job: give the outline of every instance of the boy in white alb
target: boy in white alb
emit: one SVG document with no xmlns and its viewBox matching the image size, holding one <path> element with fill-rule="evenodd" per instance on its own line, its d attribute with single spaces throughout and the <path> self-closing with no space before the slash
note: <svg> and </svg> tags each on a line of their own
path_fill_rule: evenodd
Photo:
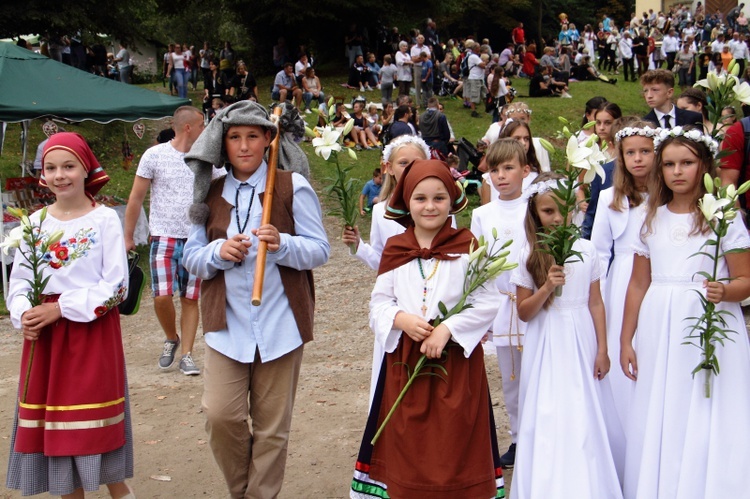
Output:
<svg viewBox="0 0 750 499">
<path fill-rule="evenodd" d="M 475 209 L 472 214 L 471 231 L 476 237 L 483 236 L 491 244 L 496 235 L 499 245 L 511 239 L 513 243 L 506 249 L 511 252 L 507 258 L 509 262 L 517 261 L 521 249 L 526 239 L 524 225 L 527 208 L 526 199 L 522 197 L 523 180 L 530 172 L 523 147 L 517 140 L 510 138 L 495 140 L 487 151 L 486 158 L 492 186 L 499 193 L 499 197 L 487 204 Z M 515 286 L 510 283 L 510 275 L 501 274 L 496 280 L 497 288 L 501 296 L 498 297 L 499 307 L 493 326 L 492 340 L 496 348 L 505 403 L 510 422 L 511 444 L 508 450 L 499 460 L 504 467 L 512 467 L 515 460 L 515 451 L 518 428 L 519 390 L 523 340 L 526 324 L 519 319 L 517 314 L 515 294 Z"/>
</svg>

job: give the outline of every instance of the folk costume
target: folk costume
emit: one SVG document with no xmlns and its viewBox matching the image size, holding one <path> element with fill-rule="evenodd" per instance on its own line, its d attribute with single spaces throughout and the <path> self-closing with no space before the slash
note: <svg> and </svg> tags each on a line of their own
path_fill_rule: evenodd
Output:
<svg viewBox="0 0 750 499">
<path fill-rule="evenodd" d="M 45 302 L 56 302 L 63 317 L 44 328 L 36 343 L 28 380 L 26 376 L 32 342 L 24 339 L 19 386 L 19 400 L 15 417 L 6 485 L 27 495 L 49 492 L 54 495 L 70 494 L 79 488 L 93 492 L 103 484 L 121 482 L 133 476 L 133 445 L 122 338 L 117 305 L 126 297 L 128 269 L 121 223 L 117 214 L 107 207 L 100 206 L 73 220 L 61 221 L 48 213 L 41 224 L 42 237 L 47 238 L 58 230 L 65 231 L 60 241 L 51 245 L 44 258 L 49 262 L 42 274 L 50 279 L 45 289 Z M 109 179 L 82 137 L 74 133 L 59 133 L 49 138 L 43 155 L 59 149 L 75 154 L 88 173 L 84 189 L 91 199 Z M 16 254 L 7 302 L 14 327 L 21 329 L 21 318 L 32 306 L 25 294 L 31 289 L 26 279 L 34 279 L 31 270 L 25 267 L 22 252 L 29 252 L 23 241 Z M 31 224 L 40 226 L 40 211 L 30 215 Z M 28 382 L 28 389 L 24 399 L 24 388 Z M 43 177 L 39 184 L 47 186 Z"/>
<path fill-rule="evenodd" d="M 251 101 L 240 101 L 222 110 L 204 131 L 186 156 L 186 162 L 195 175 L 194 202 L 190 213 L 193 224 L 185 247 L 184 262 L 186 269 L 202 279 L 201 308 L 206 347 L 202 408 L 206 418 L 208 441 L 232 498 L 255 497 L 278 497 L 283 482 L 294 401 L 303 354 L 303 345 L 313 339 L 314 289 L 312 269 L 326 263 L 330 251 L 316 194 L 305 178 L 296 172 L 277 171 L 270 222 L 279 231 L 280 242 L 278 251 L 267 253 L 262 302 L 260 306 L 251 305 L 251 299 L 259 241 L 252 230 L 261 226 L 262 208 L 269 196 L 266 190 L 267 163 L 263 160 L 246 180 L 237 179 L 223 147 L 224 137 L 232 126 L 258 126 L 271 131 L 272 139 L 278 132 L 263 106 Z M 252 243 L 244 261 L 238 263 L 220 258 L 222 243 L 238 234 L 248 235 Z M 228 165 L 228 175 L 210 182 L 212 165 Z M 292 157 L 295 151 L 280 152 L 279 157 Z"/>
<path fill-rule="evenodd" d="M 407 381 L 409 374 L 402 363 L 414 367 L 420 357 L 420 344 L 393 327 L 396 314 L 402 311 L 433 318 L 439 315 L 438 303 L 442 301 L 448 309 L 459 300 L 468 263 L 468 250 L 474 235 L 464 229 L 452 229 L 450 219 L 433 239 L 431 248 L 419 248 L 413 224 L 403 234 L 390 238 L 386 244 L 370 306 L 370 325 L 386 353 L 357 461 L 350 498 L 388 497 L 395 498 L 480 498 L 503 497 L 504 491 L 482 348 L 480 343 L 496 314 L 496 294 L 491 283 L 469 297 L 473 307 L 443 321 L 452 334 L 442 359 L 433 359 L 444 367 L 448 374 L 441 379 L 434 376 L 421 377 L 414 382 L 374 446 L 369 443 Z M 444 163 L 432 160 L 419 160 L 408 166 L 389 203 L 387 216 L 411 223 L 408 213 L 408 201 L 417 184 L 428 177 L 437 177 L 447 186 L 454 213 L 464 208 L 468 202 Z"/>
</svg>

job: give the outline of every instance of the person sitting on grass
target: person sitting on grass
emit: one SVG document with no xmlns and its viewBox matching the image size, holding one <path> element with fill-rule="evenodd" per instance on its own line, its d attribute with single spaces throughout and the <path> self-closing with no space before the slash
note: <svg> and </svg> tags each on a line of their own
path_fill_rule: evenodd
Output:
<svg viewBox="0 0 750 499">
<path fill-rule="evenodd" d="M 382 174 L 380 168 L 375 168 L 373 172 L 373 177 L 364 186 L 359 199 L 359 207 L 360 215 L 363 216 L 367 213 L 371 212 L 373 205 L 379 201 L 379 197 L 382 185 Z"/>
<path fill-rule="evenodd" d="M 549 76 L 549 66 L 540 66 L 540 69 L 537 75 L 532 78 L 529 85 L 529 97 L 560 96 L 571 96 L 567 92 L 567 87 L 564 83 L 556 81 Z"/>
</svg>

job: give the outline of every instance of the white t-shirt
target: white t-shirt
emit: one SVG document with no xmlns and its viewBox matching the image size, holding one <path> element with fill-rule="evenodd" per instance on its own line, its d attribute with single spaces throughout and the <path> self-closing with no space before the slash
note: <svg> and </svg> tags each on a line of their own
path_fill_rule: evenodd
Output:
<svg viewBox="0 0 750 499">
<path fill-rule="evenodd" d="M 309 62 L 304 64 L 300 61 L 298 60 L 295 64 L 294 69 L 295 67 L 294 72 L 296 76 L 303 76 L 305 75 L 305 71 L 309 66 L 310 68 L 310 64 Z"/>
<path fill-rule="evenodd" d="M 475 80 L 480 79 L 484 79 L 484 69 L 478 65 L 482 62 L 480 56 L 472 52 L 468 57 L 467 63 L 469 68 L 469 75 L 468 79 L 472 79 Z"/>
<path fill-rule="evenodd" d="M 182 239 L 187 239 L 191 225 L 188 219 L 188 210 L 193 201 L 194 175 L 184 161 L 185 153 L 178 151 L 172 146 L 170 142 L 151 147 L 145 151 L 139 163 L 136 175 L 151 180 L 150 208 L 149 217 L 149 228 L 151 236 L 163 236 Z M 214 169 L 214 178 L 221 176 L 221 170 Z"/>
<path fill-rule="evenodd" d="M 420 48 L 417 44 L 411 47 L 410 54 L 413 60 L 414 57 L 420 57 L 421 53 L 423 52 L 427 53 L 428 57 L 432 56 L 431 55 L 431 51 L 429 46 L 423 44 Z M 421 67 L 422 63 L 421 59 L 413 64 L 416 67 Z"/>
</svg>

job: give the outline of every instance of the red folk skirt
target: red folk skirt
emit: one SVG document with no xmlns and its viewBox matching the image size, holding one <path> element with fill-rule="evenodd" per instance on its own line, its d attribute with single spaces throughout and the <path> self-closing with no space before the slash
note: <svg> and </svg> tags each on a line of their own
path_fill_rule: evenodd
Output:
<svg viewBox="0 0 750 499">
<path fill-rule="evenodd" d="M 103 316 L 87 323 L 73 322 L 63 318 L 44 328 L 35 345 L 26 398 L 23 399 L 32 341 L 24 340 L 20 375 L 18 425 L 14 451 L 22 453 L 42 453 L 47 456 L 71 456 L 107 453 L 125 445 L 125 378 L 124 355 L 118 310 L 114 308 Z M 55 297 L 47 301 L 56 301 Z"/>
<path fill-rule="evenodd" d="M 462 348 L 450 340 L 446 346 L 447 358 L 432 360 L 443 365 L 447 371 L 447 376 L 437 369 L 430 371 L 441 376 L 425 376 L 415 380 L 372 450 L 369 471 L 370 479 L 387 484 L 387 494 L 393 498 L 427 499 L 480 498 L 502 497 L 502 472 L 497 464 L 498 452 L 482 348 L 478 346 L 467 359 Z M 377 420 L 380 425 L 408 380 L 409 374 L 404 364 L 414 367 L 421 356 L 420 345 L 403 333 L 398 346 L 394 352 L 385 355 L 383 370 L 385 379 Z"/>
</svg>

